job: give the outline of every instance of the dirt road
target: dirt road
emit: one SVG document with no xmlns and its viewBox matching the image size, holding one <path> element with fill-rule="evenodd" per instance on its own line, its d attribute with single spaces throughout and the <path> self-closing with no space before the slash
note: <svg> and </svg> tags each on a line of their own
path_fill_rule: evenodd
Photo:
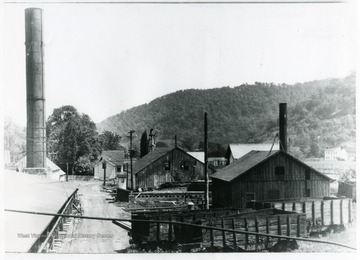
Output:
<svg viewBox="0 0 360 260">
<path fill-rule="evenodd" d="M 129 246 L 129 239 L 127 231 L 111 223 L 111 221 L 105 221 L 81 219 L 75 219 L 71 224 L 65 238 L 58 251 L 60 253 L 115 253 Z M 121 218 L 130 218 L 129 214 L 112 203 L 105 199 L 109 198 L 109 194 L 105 192 L 101 192 L 101 182 L 89 181 L 91 182 L 79 182 L 80 185 L 78 194 L 80 195 L 80 199 L 83 210 L 83 215 L 87 216 Z"/>
</svg>

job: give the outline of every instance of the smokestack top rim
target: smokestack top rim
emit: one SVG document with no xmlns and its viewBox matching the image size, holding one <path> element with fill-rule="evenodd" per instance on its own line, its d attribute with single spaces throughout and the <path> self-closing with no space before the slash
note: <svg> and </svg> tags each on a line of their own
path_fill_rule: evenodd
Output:
<svg viewBox="0 0 360 260">
<path fill-rule="evenodd" d="M 41 8 L 32 7 L 31 8 L 27 8 L 26 7 L 25 12 L 37 11 L 39 11 L 43 12 L 43 9 Z"/>
</svg>

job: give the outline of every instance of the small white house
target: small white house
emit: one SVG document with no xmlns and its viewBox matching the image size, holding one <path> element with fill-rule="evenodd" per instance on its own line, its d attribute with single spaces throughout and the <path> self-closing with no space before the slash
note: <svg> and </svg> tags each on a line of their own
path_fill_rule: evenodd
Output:
<svg viewBox="0 0 360 260">
<path fill-rule="evenodd" d="M 336 147 L 334 148 L 329 148 L 325 149 L 325 160 L 344 160 L 344 161 L 348 159 L 347 157 L 347 153 L 345 148 L 343 147 Z"/>
<path fill-rule="evenodd" d="M 103 151 L 101 155 L 99 160 L 94 167 L 94 178 L 102 180 L 104 179 L 104 163 L 106 166 L 106 179 L 111 180 L 117 178 L 119 174 L 120 179 L 125 179 L 125 183 L 124 186 L 126 190 L 126 179 L 127 167 L 130 167 L 130 159 L 125 157 L 125 152 L 122 150 L 109 150 L 107 151 Z"/>
</svg>

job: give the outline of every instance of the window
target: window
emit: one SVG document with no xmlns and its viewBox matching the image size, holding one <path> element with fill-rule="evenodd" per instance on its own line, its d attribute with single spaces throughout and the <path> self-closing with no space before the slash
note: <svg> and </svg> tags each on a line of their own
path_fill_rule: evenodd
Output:
<svg viewBox="0 0 360 260">
<path fill-rule="evenodd" d="M 116 168 L 117 173 L 118 172 L 121 172 L 122 166 L 120 165 L 119 164 Z"/>
<path fill-rule="evenodd" d="M 190 167 L 190 164 L 192 164 L 188 161 L 184 161 L 183 163 L 182 161 L 181 168 L 181 169 L 185 171 L 189 171 Z"/>
<path fill-rule="evenodd" d="M 275 175 L 278 176 L 283 176 L 285 175 L 285 171 L 284 166 L 279 166 L 275 167 Z"/>
<path fill-rule="evenodd" d="M 166 162 L 165 163 L 165 168 L 164 166 L 165 170 L 170 170 L 170 162 L 168 161 Z"/>
<path fill-rule="evenodd" d="M 246 201 L 255 201 L 255 193 L 246 193 Z"/>
<path fill-rule="evenodd" d="M 305 180 L 310 180 L 310 171 L 311 170 L 307 169 L 305 171 Z"/>
</svg>

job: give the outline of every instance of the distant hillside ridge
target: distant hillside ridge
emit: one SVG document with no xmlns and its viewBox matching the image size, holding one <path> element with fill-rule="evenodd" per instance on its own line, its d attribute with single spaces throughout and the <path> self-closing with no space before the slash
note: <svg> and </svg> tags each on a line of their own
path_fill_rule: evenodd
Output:
<svg viewBox="0 0 360 260">
<path fill-rule="evenodd" d="M 301 157 L 320 156 L 324 148 L 335 146 L 347 141 L 355 141 L 355 73 L 344 78 L 319 80 L 291 85 L 255 82 L 255 84 L 245 84 L 235 87 L 226 87 L 210 89 L 194 89 L 182 90 L 157 98 L 149 103 L 132 108 L 110 117 L 98 124 L 97 128 L 99 132 L 107 130 L 124 136 L 130 129 L 134 129 L 139 139 L 144 130 L 148 131 L 152 128 L 157 140 L 170 144 L 173 143 L 174 135 L 178 136 L 179 143 L 194 150 L 202 145 L 203 135 L 203 122 L 204 112 L 208 112 L 209 130 L 209 142 L 218 143 L 222 145 L 230 143 L 255 143 L 272 141 L 278 129 L 278 104 L 283 102 L 288 103 L 288 133 L 290 140 L 290 147 L 293 152 Z M 126 137 L 122 141 L 129 141 Z"/>
</svg>

